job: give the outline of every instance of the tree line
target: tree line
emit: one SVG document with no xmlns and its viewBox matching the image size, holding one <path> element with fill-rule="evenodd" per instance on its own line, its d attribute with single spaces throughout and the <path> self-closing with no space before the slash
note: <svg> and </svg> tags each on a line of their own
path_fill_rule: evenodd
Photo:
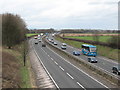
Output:
<svg viewBox="0 0 120 90">
<path fill-rule="evenodd" d="M 7 46 L 9 49 L 13 46 L 20 43 L 21 41 L 25 40 L 26 36 L 25 35 L 27 31 L 26 24 L 22 18 L 18 15 L 16 15 L 9 13 L 4 13 L 6 14 L 2 14 L 2 44 Z"/>
</svg>

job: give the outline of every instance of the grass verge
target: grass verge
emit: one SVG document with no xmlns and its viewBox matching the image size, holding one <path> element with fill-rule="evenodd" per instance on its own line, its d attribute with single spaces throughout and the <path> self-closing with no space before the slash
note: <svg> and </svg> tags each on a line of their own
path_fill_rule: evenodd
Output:
<svg viewBox="0 0 120 90">
<path fill-rule="evenodd" d="M 97 51 L 98 55 L 108 57 L 106 58 L 112 59 L 116 61 L 118 61 L 119 60 L 120 62 L 119 56 L 118 58 L 119 53 L 117 52 L 120 52 L 120 50 L 116 49 L 115 49 L 108 47 L 97 45 L 96 44 L 97 48 Z M 81 45 L 85 43 L 81 42 L 80 42 L 69 40 L 64 40 L 58 37 L 55 37 L 55 39 L 62 42 L 67 43 L 67 44 L 77 48 L 81 48 Z"/>
<path fill-rule="evenodd" d="M 19 66 L 16 66 L 18 70 L 18 73 L 15 73 L 17 77 L 18 76 L 19 77 L 15 79 L 20 79 L 20 80 L 19 84 L 16 80 L 16 83 L 18 83 L 21 89 L 22 88 L 31 88 L 30 77 L 29 73 L 30 73 L 29 69 L 28 69 L 30 65 L 28 64 L 31 64 L 27 62 L 29 62 L 28 57 L 27 55 L 26 60 L 26 66 L 23 65 L 23 45 L 25 44 L 22 43 L 18 45 L 17 45 L 11 49 L 7 49 L 6 47 L 3 47 L 2 52 L 5 52 L 7 55 L 8 53 L 10 58 L 11 56 L 15 58 L 17 58 L 13 61 L 13 60 L 9 58 L 5 61 L 9 62 L 6 64 L 8 64 L 13 67 L 8 67 L 8 68 L 12 68 L 12 70 L 16 69 L 15 67 L 14 69 L 14 65 L 18 65 L 19 63 Z M 10 74 L 14 77 L 13 75 L 14 75 L 14 72 L 12 75 L 12 72 L 8 73 Z M 13 66 L 11 62 L 12 60 L 14 64 Z M 3 57 L 3 62 L 5 60 Z M 9 72 L 8 70 L 7 72 Z M 4 66 L 3 67 L 4 69 Z M 9 75 L 8 76 L 9 78 Z M 8 87 L 9 89 L 9 86 Z"/>
</svg>

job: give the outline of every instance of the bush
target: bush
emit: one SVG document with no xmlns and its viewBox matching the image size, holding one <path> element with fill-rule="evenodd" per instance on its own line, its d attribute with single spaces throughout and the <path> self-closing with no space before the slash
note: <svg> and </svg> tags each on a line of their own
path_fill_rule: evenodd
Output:
<svg viewBox="0 0 120 90">
<path fill-rule="evenodd" d="M 108 42 L 111 47 L 116 48 L 116 46 L 119 50 L 120 48 L 120 42 L 119 44 L 120 40 L 120 36 L 114 36 L 108 40 Z"/>
</svg>

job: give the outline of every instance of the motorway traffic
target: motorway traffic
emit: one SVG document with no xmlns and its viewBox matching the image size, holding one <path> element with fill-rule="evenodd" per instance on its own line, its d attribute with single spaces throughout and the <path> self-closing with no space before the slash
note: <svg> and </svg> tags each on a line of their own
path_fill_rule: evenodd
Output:
<svg viewBox="0 0 120 90">
<path fill-rule="evenodd" d="M 96 67 L 101 69 L 105 71 L 106 72 L 107 72 L 112 75 L 116 77 L 120 77 L 116 74 L 112 73 L 112 67 L 114 66 L 118 66 L 118 63 L 114 61 L 104 58 L 100 56 L 98 56 L 96 57 L 97 63 L 89 63 L 92 65 L 96 66 Z M 80 51 L 80 49 L 75 48 L 71 46 L 67 45 L 66 48 L 66 50 L 65 51 L 71 54 L 73 54 L 73 51 Z M 50 40 L 51 39 L 54 39 L 53 41 L 57 43 L 58 44 L 57 47 L 60 48 L 61 48 L 62 43 L 56 40 L 54 38 L 52 35 L 49 35 Z M 84 55 L 83 56 L 82 52 L 80 56 L 75 56 L 77 57 L 81 60 L 86 60 L 87 62 L 89 57 Z"/>
<path fill-rule="evenodd" d="M 35 37 L 35 39 L 32 38 L 31 43 L 39 60 L 43 65 L 46 71 L 53 81 L 57 88 L 82 88 L 84 90 L 87 88 L 103 88 L 108 89 L 108 86 L 102 83 L 98 80 L 94 78 L 82 70 L 83 69 L 78 68 L 71 63 L 67 61 L 67 60 L 45 45 L 40 39 L 38 41 Z M 64 44 L 62 45 L 62 43 L 58 41 L 56 41 L 51 35 L 47 38 L 50 38 L 53 42 L 52 43 L 58 47 L 61 48 L 61 44 L 63 47 L 66 47 L 66 51 L 70 53 L 72 54 L 74 54 L 70 52 L 72 52 L 77 49 L 70 46 Z M 87 57 L 85 56 L 81 55 L 76 57 L 82 58 L 82 60 L 86 60 Z M 106 61 L 108 65 L 113 64 L 117 65 L 115 64 L 117 63 L 112 63 L 102 59 L 104 61 L 100 61 L 106 63 Z M 102 60 L 97 58 L 98 59 L 98 63 L 93 63 L 100 66 L 99 67 L 101 66 L 102 68 L 102 66 L 100 62 L 99 60 Z M 104 67 L 109 70 L 110 73 L 109 67 Z M 98 64 L 100 63 L 100 65 Z"/>
</svg>

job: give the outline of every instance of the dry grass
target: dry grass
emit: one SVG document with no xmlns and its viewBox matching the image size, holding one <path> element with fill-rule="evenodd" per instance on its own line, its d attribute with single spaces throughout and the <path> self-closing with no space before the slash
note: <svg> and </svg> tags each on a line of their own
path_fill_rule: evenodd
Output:
<svg viewBox="0 0 120 90">
<path fill-rule="evenodd" d="M 93 35 L 102 36 L 116 36 L 120 35 L 120 34 L 84 34 L 86 33 L 82 34 L 71 34 L 67 33 L 65 34 L 60 34 L 60 36 L 95 36 Z"/>
<path fill-rule="evenodd" d="M 3 79 L 3 88 L 17 88 L 15 87 L 19 88 L 17 87 L 26 88 L 31 88 L 29 73 L 28 67 L 28 63 L 26 61 L 26 66 L 23 66 L 23 43 L 20 44 L 13 47 L 11 48 L 13 49 L 8 49 L 8 48 L 4 46 L 2 49 L 2 63 L 3 61 L 2 65 L 3 75 L 2 73 L 3 77 L 2 77 Z"/>
<path fill-rule="evenodd" d="M 3 70 L 2 75 L 2 83 L 3 81 L 2 86 L 4 88 L 18 88 L 20 85 L 20 81 L 21 83 L 20 78 L 19 70 L 20 68 L 19 69 L 20 65 L 17 61 L 18 61 L 17 58 L 16 58 L 10 54 L 6 52 L 3 51 L 2 54 L 2 72 Z"/>
</svg>

